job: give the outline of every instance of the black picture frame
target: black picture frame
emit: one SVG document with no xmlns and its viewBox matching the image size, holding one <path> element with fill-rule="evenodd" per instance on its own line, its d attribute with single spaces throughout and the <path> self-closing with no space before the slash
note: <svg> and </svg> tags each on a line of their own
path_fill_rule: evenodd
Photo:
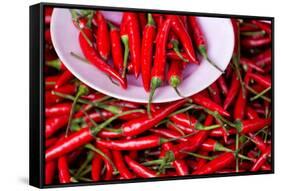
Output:
<svg viewBox="0 0 281 191">
<path fill-rule="evenodd" d="M 151 9 L 128 8 L 112 7 L 89 5 L 62 4 L 60 3 L 40 3 L 30 6 L 29 10 L 30 26 L 29 42 L 30 46 L 30 83 L 29 81 L 30 89 L 30 110 L 29 151 L 29 184 L 39 188 L 51 188 L 60 187 L 79 186 L 92 185 L 124 183 L 147 182 L 188 179 L 201 178 L 222 177 L 251 175 L 266 174 L 270 174 L 274 173 L 274 147 L 274 121 L 275 117 L 274 102 L 274 71 L 274 17 L 256 16 L 209 13 L 202 13 L 182 11 L 161 10 Z M 44 134 L 45 119 L 44 112 L 45 105 L 44 104 L 44 53 L 44 8 L 48 6 L 59 8 L 95 9 L 123 11 L 134 11 L 139 12 L 148 11 L 154 13 L 183 14 L 188 15 L 224 18 L 258 19 L 271 21 L 272 25 L 272 43 L 271 47 L 272 53 L 272 94 L 271 98 L 272 116 L 272 126 L 271 130 L 272 136 L 272 171 L 252 172 L 229 173 L 225 174 L 193 175 L 174 177 L 157 178 L 143 179 L 123 180 L 105 181 L 86 183 L 57 184 L 51 185 L 44 185 L 44 169 L 45 165 L 44 160 L 44 155 L 45 151 L 44 144 L 45 139 Z"/>
</svg>

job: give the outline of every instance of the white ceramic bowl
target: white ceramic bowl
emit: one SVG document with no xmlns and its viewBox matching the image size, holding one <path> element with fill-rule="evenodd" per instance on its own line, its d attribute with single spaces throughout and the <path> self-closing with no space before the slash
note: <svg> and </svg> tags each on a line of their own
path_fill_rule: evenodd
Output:
<svg viewBox="0 0 281 191">
<path fill-rule="evenodd" d="M 94 66 L 79 60 L 70 55 L 71 51 L 83 57 L 78 40 L 79 31 L 74 26 L 71 19 L 71 15 L 68 9 L 60 8 L 56 8 L 53 12 L 51 23 L 51 36 L 56 51 L 59 57 L 65 65 L 77 78 L 90 87 L 98 91 L 110 96 L 121 99 L 136 102 L 140 102 L 147 103 L 149 93 L 146 93 L 142 86 L 141 77 L 137 80 L 132 76 L 128 76 L 128 88 L 125 90 L 120 87 L 113 84 L 106 75 Z M 230 19 L 206 17 L 198 17 L 199 24 L 200 24 L 206 38 L 208 45 L 208 55 L 220 68 L 225 69 L 230 61 L 234 45 L 234 35 L 232 25 Z M 190 64 L 184 71 L 184 78 L 179 88 L 182 95 L 186 96 L 190 96 L 204 89 L 213 83 L 222 74 L 212 66 L 205 60 L 202 60 L 200 65 Z M 157 103 L 174 101 L 180 99 L 180 98 L 170 86 L 166 84 L 156 90 L 153 100 L 153 102 Z M 120 12 L 103 12 L 107 18 L 111 19 L 113 18 L 115 22 L 119 22 L 122 15 Z"/>
</svg>

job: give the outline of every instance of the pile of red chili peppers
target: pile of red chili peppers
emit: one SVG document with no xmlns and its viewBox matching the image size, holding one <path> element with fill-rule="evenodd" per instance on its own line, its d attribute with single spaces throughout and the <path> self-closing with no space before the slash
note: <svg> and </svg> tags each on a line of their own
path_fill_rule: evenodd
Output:
<svg viewBox="0 0 281 191">
<path fill-rule="evenodd" d="M 88 87 L 73 76 L 58 58 L 52 46 L 49 27 L 52 10 L 47 7 L 45 23 L 45 115 L 46 119 L 45 130 L 45 184 L 103 181 L 145 178 L 215 174 L 265 171 L 270 171 L 272 167 L 271 157 L 272 125 L 271 83 L 272 71 L 271 48 L 271 24 L 255 20 L 240 20 L 232 19 L 236 40 L 236 45 L 231 62 L 223 75 L 209 87 L 197 94 L 174 102 L 162 104 L 150 104 L 150 116 L 147 112 L 147 105 L 120 100 L 104 95 Z M 74 22 L 80 30 L 79 41 L 86 60 L 96 66 L 114 80 L 119 82 L 122 87 L 126 88 L 126 73 L 131 73 L 137 76 L 142 75 L 144 87 L 147 91 L 156 89 L 167 79 L 174 88 L 180 83 L 182 68 L 189 62 L 198 63 L 193 46 L 207 59 L 206 43 L 194 16 L 154 14 L 125 12 L 120 26 L 108 22 L 99 11 L 84 10 L 79 13 L 72 12 Z M 114 68 L 106 63 L 112 56 Z M 167 74 L 165 73 L 166 63 L 169 63 Z"/>
</svg>

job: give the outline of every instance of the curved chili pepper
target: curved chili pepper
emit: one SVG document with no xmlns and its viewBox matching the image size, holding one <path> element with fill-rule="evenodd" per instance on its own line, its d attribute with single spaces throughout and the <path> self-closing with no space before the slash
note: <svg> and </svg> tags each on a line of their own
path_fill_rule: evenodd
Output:
<svg viewBox="0 0 281 191">
<path fill-rule="evenodd" d="M 96 140 L 97 144 L 98 144 L 104 147 L 109 148 L 113 150 L 142 150 L 159 146 L 167 140 L 155 135 L 148 135 L 150 136 L 141 137 L 129 140 L 123 139 L 125 140 L 100 140 L 102 139 Z"/>
<path fill-rule="evenodd" d="M 107 23 L 104 17 L 100 11 L 96 11 L 95 14 L 95 16 L 97 24 L 97 33 L 96 37 L 97 41 L 97 49 L 99 54 L 102 58 L 103 60 L 107 60 L 109 56 L 110 52 L 110 41 L 109 32 L 108 28 Z"/>
<path fill-rule="evenodd" d="M 65 70 L 57 80 L 55 85 L 55 89 L 56 89 L 60 87 L 68 82 L 72 79 L 74 79 L 74 77 L 72 73 L 68 70 L 66 70 L 66 72 Z"/>
<path fill-rule="evenodd" d="M 111 51 L 113 62 L 115 69 L 120 73 L 118 74 L 122 74 L 123 70 L 123 65 L 124 61 L 123 54 L 124 56 L 123 51 L 121 43 L 120 30 L 119 32 L 118 28 L 111 24 L 109 24 L 110 28 L 110 32 L 111 46 Z"/>
<path fill-rule="evenodd" d="M 74 150 L 80 146 L 81 146 L 93 140 L 97 134 L 113 121 L 117 119 L 121 116 L 135 112 L 137 112 L 140 110 L 132 110 L 130 111 L 124 112 L 120 114 L 118 114 L 110 118 L 104 122 L 100 124 L 94 128 L 86 127 L 82 128 L 78 131 L 73 133 L 66 137 L 61 141 L 57 144 L 52 147 L 51 147 L 46 151 L 45 156 L 46 161 L 49 161 L 53 159 L 64 155 L 69 152 Z"/>
<path fill-rule="evenodd" d="M 50 162 L 46 162 L 45 167 L 45 183 L 46 185 L 54 183 L 53 182 L 56 169 L 56 162 L 54 161 L 48 161 Z"/>
<path fill-rule="evenodd" d="M 233 72 L 232 77 L 231 84 L 228 94 L 227 93 L 226 97 L 224 101 L 224 106 L 222 107 L 226 110 L 230 105 L 231 104 L 238 93 L 239 91 L 240 83 L 239 79 L 236 74 L 237 73 Z"/>
<path fill-rule="evenodd" d="M 264 153 L 262 153 L 260 157 L 256 160 L 250 171 L 254 172 L 258 171 L 261 167 L 266 161 L 267 159 L 271 154 L 271 145 L 269 145 Z"/>
<path fill-rule="evenodd" d="M 161 86 L 163 82 L 165 77 L 166 57 L 166 45 L 168 38 L 168 34 L 170 30 L 171 26 L 171 19 L 166 19 L 164 23 L 162 25 L 158 32 L 158 38 L 156 44 L 156 51 L 154 60 L 154 64 L 152 70 L 151 86 L 150 84 L 151 91 L 149 97 L 147 111 L 148 109 L 148 114 L 151 115 L 150 109 L 150 105 L 154 94 L 156 89 Z"/>
<path fill-rule="evenodd" d="M 256 118 L 254 119 L 244 120 L 239 123 L 238 124 L 237 129 L 241 134 L 252 133 L 256 132 L 261 129 L 271 124 L 271 118 Z"/>
<path fill-rule="evenodd" d="M 251 133 L 249 133 L 251 140 L 255 143 L 259 150 L 263 153 L 265 153 L 267 149 L 267 146 L 263 139 L 259 136 L 257 135 L 255 135 Z"/>
<path fill-rule="evenodd" d="M 151 14 L 148 14 L 148 22 L 145 27 L 143 31 L 143 36 L 141 50 L 141 68 L 143 85 L 144 89 L 148 92 L 150 90 L 151 70 L 152 62 L 153 50 L 153 46 L 156 34 L 156 29 L 154 21 Z"/>
<path fill-rule="evenodd" d="M 168 51 L 167 54 L 166 53 L 168 59 L 173 60 L 180 61 L 184 60 L 188 60 L 187 55 L 185 52 L 180 52 L 180 55 L 174 51 Z M 181 55 L 182 57 L 179 56 Z"/>
<path fill-rule="evenodd" d="M 47 138 L 54 134 L 56 132 L 61 128 L 67 125 L 68 121 L 68 115 L 63 115 L 65 116 L 51 118 L 47 119 L 45 125 L 45 137 Z"/>
<path fill-rule="evenodd" d="M 129 170 L 126 166 L 126 163 L 125 165 L 123 157 L 120 151 L 112 151 L 114 160 L 114 165 L 115 163 L 116 167 L 118 170 L 121 176 L 126 179 L 130 179 L 134 178 L 134 176 Z"/>
<path fill-rule="evenodd" d="M 58 159 L 58 169 L 59 179 L 60 183 L 66 184 L 64 183 L 70 183 L 71 178 L 68 166 L 66 157 L 64 156 L 63 156 Z"/>
<path fill-rule="evenodd" d="M 255 62 L 251 60 L 243 57 L 240 57 L 240 63 L 246 67 L 247 67 L 248 70 L 248 67 L 252 69 L 258 71 L 256 72 L 265 73 L 264 69 L 259 67 L 256 63 L 253 63 Z"/>
<path fill-rule="evenodd" d="M 121 129 L 123 137 L 124 136 L 133 136 L 138 135 L 147 130 L 158 124 L 160 122 L 166 117 L 174 111 L 183 105 L 187 101 L 186 99 L 182 99 L 182 100 L 177 101 L 170 104 L 164 108 L 153 113 L 151 118 L 148 116 L 147 115 L 139 118 L 133 119 L 127 122 L 122 124 Z"/>
<path fill-rule="evenodd" d="M 213 139 L 207 139 L 206 141 L 202 143 L 201 148 L 202 150 L 211 152 L 212 151 L 218 151 L 229 152 L 232 150 L 230 149 L 225 147 L 221 144 L 215 140 Z"/>
<path fill-rule="evenodd" d="M 72 105 L 71 107 L 71 103 L 59 103 L 61 104 L 57 104 L 53 106 L 49 106 L 45 107 L 45 116 L 48 117 L 57 117 L 65 115 L 68 115 L 70 112 Z"/>
<path fill-rule="evenodd" d="M 216 82 L 213 83 L 208 87 L 210 95 L 214 101 L 215 102 L 220 105 L 221 105 L 222 101 L 221 97 L 220 96 L 220 91 L 218 87 Z"/>
<path fill-rule="evenodd" d="M 198 22 L 197 23 L 197 18 L 194 16 L 188 16 L 188 25 L 189 23 L 191 30 L 192 28 L 192 33 L 193 39 L 197 48 L 202 56 L 213 66 L 218 70 L 223 73 L 223 70 L 212 61 L 209 57 L 207 53 L 207 45 L 206 40 Z"/>
<path fill-rule="evenodd" d="M 189 61 L 193 63 L 197 63 L 198 62 L 196 58 L 195 52 L 193 48 L 191 39 L 185 28 L 183 23 L 181 21 L 179 16 L 175 15 L 169 15 L 168 18 L 169 18 L 173 21 L 171 23 L 172 29 L 175 33 L 176 35 L 179 39 L 183 46 L 183 48 L 185 51 L 187 55 Z"/>
<path fill-rule="evenodd" d="M 249 119 L 254 119 L 259 117 L 257 112 L 252 108 L 249 106 L 248 105 L 246 113 Z"/>
<path fill-rule="evenodd" d="M 83 29 L 83 34 L 81 31 L 79 35 L 79 40 L 80 46 L 84 55 L 89 62 L 95 66 L 100 70 L 114 79 L 116 79 L 125 90 L 127 87 L 127 82 L 120 76 L 116 70 L 115 70 L 101 59 L 100 58 L 97 54 L 96 50 L 91 46 L 85 38 L 84 35 L 92 42 L 93 38 L 92 39 L 91 31 L 86 29 Z"/>
<path fill-rule="evenodd" d="M 170 120 L 176 124 L 174 125 L 177 125 L 180 129 L 186 133 L 190 133 L 194 132 L 195 128 L 195 124 L 197 123 L 197 119 L 195 117 L 187 115 L 183 113 L 178 113 L 180 114 L 173 115 L 169 117 Z M 181 126 L 185 128 L 180 128 Z"/>
<path fill-rule="evenodd" d="M 219 128 L 217 128 L 210 131 L 209 134 L 211 137 L 221 137 L 225 136 L 225 130 L 221 127 Z M 227 131 L 228 135 L 233 135 L 237 133 L 237 130 L 233 128 L 232 128 Z"/>
<path fill-rule="evenodd" d="M 112 157 L 111 153 L 109 149 L 103 147 L 99 147 L 99 149 L 100 149 L 102 153 L 104 153 L 105 156 L 109 158 L 104 158 L 102 155 L 102 158 L 104 162 L 106 169 L 106 174 L 105 172 L 104 180 L 111 180 L 112 178 L 114 169 L 112 163 L 109 161 L 113 160 L 111 159 Z"/>
<path fill-rule="evenodd" d="M 192 98 L 193 102 L 206 108 L 212 111 L 216 111 L 220 114 L 224 116 L 230 117 L 229 116 L 231 115 L 219 105 L 214 102 L 208 98 L 203 96 L 200 94 L 196 94 L 192 96 L 191 95 L 191 100 Z"/>
<path fill-rule="evenodd" d="M 125 12 L 123 17 L 125 17 L 127 21 L 127 26 L 126 26 L 129 39 L 129 46 L 132 63 L 133 64 L 135 77 L 137 78 L 140 72 L 140 67 L 141 49 L 141 42 L 139 25 L 138 21 L 138 17 L 136 13 L 130 12 Z"/>
<path fill-rule="evenodd" d="M 267 88 L 271 87 L 271 78 L 267 76 L 263 76 L 252 73 L 251 74 L 250 72 L 249 77 L 253 79 L 258 83 L 264 87 Z"/>
<path fill-rule="evenodd" d="M 182 73 L 183 67 L 182 69 L 182 64 L 181 64 L 177 61 L 172 61 L 170 64 L 170 66 L 167 73 L 167 79 L 169 83 L 169 84 L 176 92 L 178 96 L 182 97 L 182 96 L 179 91 L 178 88 L 178 87 L 180 84 L 182 80 Z"/>
<path fill-rule="evenodd" d="M 128 156 L 125 156 L 125 160 L 128 165 L 132 171 L 134 171 L 135 174 L 140 177 L 145 178 L 152 178 L 157 176 L 157 173 L 144 166 L 143 166 L 132 159 Z"/>
<path fill-rule="evenodd" d="M 56 82 L 60 76 L 58 75 L 54 75 L 56 76 L 49 76 L 45 77 L 45 90 L 50 90 L 54 89 Z"/>
<path fill-rule="evenodd" d="M 229 165 L 235 160 L 235 156 L 234 153 L 230 152 L 225 152 L 203 166 L 192 173 L 193 175 L 210 174 L 222 169 Z"/>
</svg>

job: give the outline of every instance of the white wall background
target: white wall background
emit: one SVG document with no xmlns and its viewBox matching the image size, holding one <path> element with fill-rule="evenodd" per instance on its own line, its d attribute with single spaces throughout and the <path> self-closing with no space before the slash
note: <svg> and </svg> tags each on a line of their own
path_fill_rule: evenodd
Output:
<svg viewBox="0 0 281 191">
<path fill-rule="evenodd" d="M 28 109 L 29 105 L 28 100 L 28 93 L 29 65 L 28 58 L 29 52 L 28 48 L 29 40 L 29 27 L 28 6 L 40 2 L 35 0 L 26 0 L 15 1 L 9 0 L 7 1 L 1 1 L 0 20 L 0 82 L 1 86 L 0 95 L 0 167 L 0 190 L 11 190 L 15 191 L 24 190 L 38 190 L 28 185 Z M 281 152 L 280 147 L 281 140 L 280 129 L 281 122 L 277 118 L 281 111 L 279 106 L 281 99 L 280 85 L 281 75 L 279 75 L 281 67 L 280 51 L 281 47 L 280 41 L 281 37 L 281 16 L 280 7 L 277 0 L 257 0 L 253 1 L 239 0 L 204 0 L 127 0 L 82 0 L 78 1 L 70 0 L 58 0 L 53 2 L 68 3 L 93 4 L 105 6 L 117 6 L 162 9 L 216 13 L 254 15 L 275 16 L 275 48 L 276 52 L 275 65 L 276 83 L 275 90 L 275 104 L 276 108 L 275 113 L 276 118 L 275 129 L 276 171 L 274 175 L 265 175 L 234 177 L 186 180 L 146 183 L 122 184 L 91 187 L 83 187 L 56 189 L 54 190 L 92 190 L 109 191 L 113 190 L 132 191 L 141 191 L 148 190 L 152 191 L 175 190 L 229 190 L 267 190 L 279 186 L 281 178 L 280 159 Z"/>
</svg>

